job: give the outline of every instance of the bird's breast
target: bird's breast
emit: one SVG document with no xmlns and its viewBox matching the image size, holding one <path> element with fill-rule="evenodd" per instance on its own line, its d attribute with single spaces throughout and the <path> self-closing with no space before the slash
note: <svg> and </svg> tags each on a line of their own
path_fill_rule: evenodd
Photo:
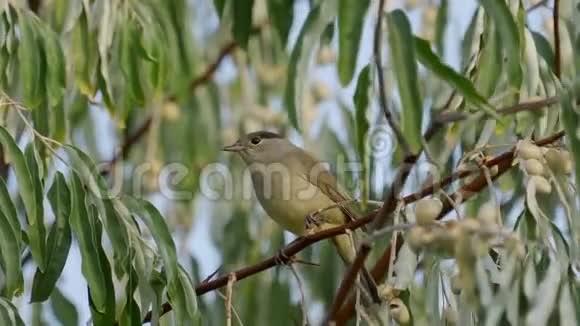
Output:
<svg viewBox="0 0 580 326">
<path fill-rule="evenodd" d="M 269 174 L 259 173 L 252 173 L 252 179 L 257 197 L 260 203 L 268 215 L 276 222 L 286 230 L 298 235 L 304 234 L 306 217 L 320 209 L 331 206 L 334 202 L 312 184 L 300 176 L 286 175 L 282 173 L 273 173 Z M 332 209 L 322 213 L 321 216 L 326 221 L 342 221 L 343 217 L 340 209 Z"/>
</svg>

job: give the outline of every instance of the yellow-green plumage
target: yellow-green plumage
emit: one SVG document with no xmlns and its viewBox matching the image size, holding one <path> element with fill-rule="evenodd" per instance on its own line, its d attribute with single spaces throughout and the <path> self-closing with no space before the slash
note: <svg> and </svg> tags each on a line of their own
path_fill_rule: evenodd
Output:
<svg viewBox="0 0 580 326">
<path fill-rule="evenodd" d="M 355 218 L 348 206 L 352 206 L 350 199 L 343 191 L 338 190 L 336 178 L 330 174 L 323 164 L 317 161 L 308 153 L 297 148 L 278 158 L 279 167 L 273 167 L 268 171 L 264 169 L 264 165 L 259 164 L 249 165 L 257 198 L 268 215 L 281 226 L 285 229 L 297 235 L 305 235 L 305 222 L 308 215 L 326 207 L 330 207 L 337 203 L 344 203 L 343 207 L 336 207 L 320 212 L 316 218 L 322 222 L 316 226 L 320 229 L 331 228 L 348 222 L 348 216 Z M 347 262 L 351 263 L 355 255 L 349 236 L 344 235 L 336 237 L 334 241 L 341 257 Z M 303 151 L 299 156 L 296 152 L 297 150 Z M 289 171 L 285 176 L 283 171 Z M 270 191 L 267 191 L 266 187 L 270 187 Z"/>
</svg>

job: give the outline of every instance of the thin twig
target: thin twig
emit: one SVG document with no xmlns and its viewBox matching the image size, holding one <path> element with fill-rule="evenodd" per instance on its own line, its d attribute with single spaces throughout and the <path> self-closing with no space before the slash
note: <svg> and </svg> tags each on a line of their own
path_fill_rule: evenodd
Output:
<svg viewBox="0 0 580 326">
<path fill-rule="evenodd" d="M 509 115 L 524 111 L 531 112 L 537 111 L 549 106 L 555 104 L 559 102 L 559 96 L 553 96 L 546 98 L 542 99 L 533 101 L 522 102 L 517 104 L 501 108 L 499 108 L 496 112 L 501 115 Z M 471 116 L 469 114 L 460 112 L 452 112 L 448 113 L 443 113 L 435 117 L 434 120 L 438 123 L 444 124 L 453 122 L 462 121 L 467 119 Z"/>
<path fill-rule="evenodd" d="M 387 122 L 394 133 L 405 157 L 411 154 L 410 147 L 403 134 L 398 124 L 397 124 L 388 107 L 387 101 L 385 80 L 383 71 L 381 51 L 382 31 L 382 20 L 385 2 L 385 0 L 380 0 L 377 13 L 377 20 L 375 28 L 374 43 L 373 51 L 374 53 L 374 59 L 377 71 L 377 75 L 379 86 L 379 101 L 386 118 Z"/>
<path fill-rule="evenodd" d="M 231 322 L 232 312 L 231 313 L 232 304 L 233 286 L 236 280 L 236 276 L 235 273 L 230 273 L 228 276 L 228 281 L 226 289 L 226 299 L 225 303 L 226 315 L 226 326 L 231 326 Z"/>
<path fill-rule="evenodd" d="M 218 274 L 221 269 L 223 265 L 220 265 L 216 270 L 208 275 L 201 283 L 206 282 L 210 280 L 215 276 Z"/>
<path fill-rule="evenodd" d="M 190 86 L 191 91 L 193 91 L 203 84 L 204 84 L 211 80 L 211 79 L 225 57 L 227 56 L 237 48 L 237 44 L 235 41 L 231 41 L 222 47 L 217 57 L 206 69 L 202 74 L 195 78 L 191 81 Z"/>
<path fill-rule="evenodd" d="M 127 137 L 117 152 L 113 157 L 108 163 L 106 167 L 101 171 L 101 175 L 105 176 L 109 174 L 113 169 L 117 162 L 126 158 L 133 147 L 135 145 L 139 142 L 144 135 L 148 132 L 152 122 L 152 118 L 148 117 L 137 129 L 133 134 Z"/>
<path fill-rule="evenodd" d="M 231 305 L 232 309 L 232 312 L 240 326 L 243 326 L 243 323 L 239 314 L 234 304 Z M 226 296 L 223 294 L 221 290 L 217 290 L 219 291 L 216 291 L 220 297 L 221 298 L 225 301 L 226 300 Z"/>
<path fill-rule="evenodd" d="M 364 263 L 370 252 L 372 246 L 367 242 L 362 243 L 358 252 L 353 262 L 347 271 L 340 285 L 324 323 L 324 325 L 328 325 L 331 321 L 335 320 L 337 313 L 346 300 L 351 289 L 357 278 L 358 273 L 364 267 Z"/>
<path fill-rule="evenodd" d="M 555 50 L 554 55 L 554 73 L 559 80 L 561 77 L 561 52 L 560 45 L 559 22 L 559 0 L 554 0 L 553 17 L 554 41 L 554 46 Z"/>
<path fill-rule="evenodd" d="M 548 1 L 549 0 L 543 0 L 531 6 L 527 9 L 526 10 L 526 14 L 528 14 L 534 11 L 539 8 L 547 5 Z"/>
<path fill-rule="evenodd" d="M 560 100 L 559 96 L 553 96 L 548 98 L 532 101 L 522 102 L 514 105 L 501 108 L 496 111 L 502 115 L 508 115 L 513 114 L 524 111 L 530 111 L 528 112 L 539 110 L 554 104 L 558 103 Z"/>
<path fill-rule="evenodd" d="M 418 155 L 410 155 L 405 158 L 400 167 L 391 186 L 387 192 L 384 200 L 385 204 L 378 210 L 378 215 L 370 229 L 373 230 L 382 228 L 390 218 L 391 214 L 395 209 L 401 192 L 412 169 L 416 163 L 419 157 Z"/>
<path fill-rule="evenodd" d="M 409 229 L 416 225 L 414 224 L 416 223 L 403 223 L 401 224 L 397 224 L 390 226 L 377 230 L 374 231 L 370 237 L 370 239 L 374 240 L 382 237 L 386 234 L 387 234 L 391 233 L 395 231 L 404 231 Z"/>
<path fill-rule="evenodd" d="M 301 308 L 303 317 L 302 318 L 302 326 L 306 326 L 310 324 L 308 318 L 308 311 L 306 303 L 306 299 L 305 294 L 301 280 L 294 264 L 290 264 L 288 265 L 291 270 L 293 275 L 296 280 L 301 297 Z"/>
</svg>

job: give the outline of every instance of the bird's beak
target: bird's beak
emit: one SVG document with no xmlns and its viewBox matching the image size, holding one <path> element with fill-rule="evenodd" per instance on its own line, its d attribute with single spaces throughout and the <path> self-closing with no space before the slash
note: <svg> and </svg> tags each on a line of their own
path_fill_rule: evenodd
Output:
<svg viewBox="0 0 580 326">
<path fill-rule="evenodd" d="M 223 147 L 222 151 L 238 152 L 242 151 L 244 148 L 242 145 L 237 142 L 232 145 L 227 146 Z"/>
</svg>

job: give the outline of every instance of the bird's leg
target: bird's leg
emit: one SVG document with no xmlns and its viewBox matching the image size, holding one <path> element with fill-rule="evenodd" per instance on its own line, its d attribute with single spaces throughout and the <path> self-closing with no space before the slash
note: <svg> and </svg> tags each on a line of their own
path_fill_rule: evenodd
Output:
<svg viewBox="0 0 580 326">
<path fill-rule="evenodd" d="M 319 209 L 308 214 L 305 219 L 305 234 L 308 235 L 314 233 L 318 230 L 314 229 L 325 221 L 322 220 L 323 216 L 321 214 L 326 211 L 339 207 L 344 207 L 353 203 L 357 203 L 357 200 L 349 200 L 351 199 L 338 202 L 333 204 Z"/>
<path fill-rule="evenodd" d="M 312 234 L 316 232 L 317 228 L 322 222 L 321 218 L 320 213 L 321 212 L 317 211 L 307 215 L 305 219 L 305 235 L 307 235 Z"/>
</svg>

